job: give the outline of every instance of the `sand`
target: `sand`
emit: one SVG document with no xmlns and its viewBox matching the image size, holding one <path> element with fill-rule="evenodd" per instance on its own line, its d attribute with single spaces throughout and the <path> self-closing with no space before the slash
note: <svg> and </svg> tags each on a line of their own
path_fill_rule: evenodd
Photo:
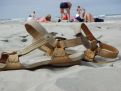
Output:
<svg viewBox="0 0 121 91">
<path fill-rule="evenodd" d="M 121 22 L 120 21 L 116 22 L 112 22 L 94 23 L 86 23 L 92 32 L 98 39 L 115 47 L 119 50 L 119 54 L 117 58 L 115 59 L 96 58 L 96 60 L 100 60 L 100 61 L 104 60 L 109 61 L 115 60 L 116 61 L 108 64 L 103 64 L 99 65 L 99 64 L 90 63 L 82 62 L 82 64 L 68 67 L 60 67 L 62 68 L 54 67 L 41 67 L 37 69 L 33 70 L 25 70 L 27 69 L 18 70 L 0 71 L 0 91 L 121 91 L 121 52 L 120 54 L 121 48 L 121 40 L 120 42 L 121 34 Z M 25 30 L 24 25 L 24 23 L 18 23 L 12 22 L 14 23 L 0 23 L 0 52 L 7 51 L 19 50 L 25 47 L 31 43 L 32 39 Z M 75 32 L 79 30 L 80 28 L 80 24 L 82 23 L 68 23 L 64 22 L 66 23 L 42 23 L 42 25 L 46 28 L 48 32 L 58 32 L 57 36 L 61 36 L 65 37 L 69 39 L 75 37 Z M 74 48 L 83 51 L 84 47 L 81 46 Z M 32 58 L 33 57 L 37 57 L 36 56 L 37 53 L 33 54 L 31 53 Z"/>
</svg>

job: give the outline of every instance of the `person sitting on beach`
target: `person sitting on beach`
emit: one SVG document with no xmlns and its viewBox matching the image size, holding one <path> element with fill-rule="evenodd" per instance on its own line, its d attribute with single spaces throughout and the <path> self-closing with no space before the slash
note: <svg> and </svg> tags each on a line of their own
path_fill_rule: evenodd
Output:
<svg viewBox="0 0 121 91">
<path fill-rule="evenodd" d="M 79 6 L 77 6 L 77 13 L 75 19 L 80 22 L 83 22 L 84 20 L 82 16 L 82 8 Z"/>
<path fill-rule="evenodd" d="M 37 19 L 38 22 L 46 22 L 46 23 L 51 21 L 51 15 L 49 13 L 47 16 L 43 17 Z"/>
<path fill-rule="evenodd" d="M 27 19 L 27 21 L 29 21 L 33 20 L 33 19 L 32 15 L 29 15 Z"/>
<path fill-rule="evenodd" d="M 59 17 L 58 22 L 64 21 L 67 21 L 68 23 L 68 17 L 67 13 L 64 12 L 62 15 L 62 16 L 61 20 Z"/>
<path fill-rule="evenodd" d="M 34 10 L 32 13 L 32 14 L 29 15 L 27 19 L 27 21 L 28 21 L 36 19 L 35 12 Z"/>
<path fill-rule="evenodd" d="M 77 14 L 81 15 L 81 10 L 82 10 L 80 6 L 77 6 Z"/>
<path fill-rule="evenodd" d="M 70 10 L 72 5 L 71 2 L 61 2 L 60 5 L 60 10 L 61 16 L 61 20 L 63 19 L 64 9 L 67 13 L 68 20 L 70 20 Z"/>
<path fill-rule="evenodd" d="M 82 16 L 85 22 L 94 22 L 94 19 L 91 13 L 87 12 L 84 8 L 83 11 Z"/>
<path fill-rule="evenodd" d="M 64 13 L 62 16 L 62 20 L 68 20 L 68 16 L 67 13 Z"/>
<path fill-rule="evenodd" d="M 94 18 L 91 13 L 87 12 L 84 8 L 82 8 L 79 6 L 77 6 L 77 11 L 76 18 L 75 16 L 76 21 L 81 22 L 104 22 L 104 20 L 99 18 Z"/>
</svg>

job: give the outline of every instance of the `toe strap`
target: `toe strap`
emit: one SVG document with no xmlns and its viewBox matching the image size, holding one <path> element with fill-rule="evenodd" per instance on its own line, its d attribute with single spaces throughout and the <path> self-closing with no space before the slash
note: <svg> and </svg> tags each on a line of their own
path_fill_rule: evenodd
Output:
<svg viewBox="0 0 121 91">
<path fill-rule="evenodd" d="M 9 56 L 7 53 L 3 52 L 1 55 L 0 62 L 0 68 L 4 68 L 6 65 L 7 60 Z"/>
<path fill-rule="evenodd" d="M 18 69 L 22 68 L 22 65 L 20 64 L 18 54 L 14 52 L 10 53 L 5 53 L 4 51 L 1 55 L 0 62 L 0 69 L 4 70 L 9 69 Z"/>
</svg>

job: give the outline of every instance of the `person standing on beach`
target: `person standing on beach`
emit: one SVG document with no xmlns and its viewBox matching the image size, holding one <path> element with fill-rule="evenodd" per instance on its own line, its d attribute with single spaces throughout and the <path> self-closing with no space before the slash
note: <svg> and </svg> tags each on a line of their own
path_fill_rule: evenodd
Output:
<svg viewBox="0 0 121 91">
<path fill-rule="evenodd" d="M 31 15 L 34 20 L 36 18 L 36 14 L 34 10 Z"/>
<path fill-rule="evenodd" d="M 60 5 L 60 9 L 61 17 L 61 21 L 63 18 L 63 14 L 65 14 L 65 10 L 66 11 L 68 19 L 69 22 L 70 20 L 70 10 L 72 6 L 71 2 L 61 2 Z"/>
</svg>

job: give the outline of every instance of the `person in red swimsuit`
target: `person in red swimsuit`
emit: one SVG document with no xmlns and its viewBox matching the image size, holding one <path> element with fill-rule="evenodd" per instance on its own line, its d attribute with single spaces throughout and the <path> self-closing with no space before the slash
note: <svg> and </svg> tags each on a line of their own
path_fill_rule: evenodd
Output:
<svg viewBox="0 0 121 91">
<path fill-rule="evenodd" d="M 64 9 L 67 13 L 68 20 L 70 20 L 70 10 L 72 5 L 71 2 L 61 2 L 60 4 L 60 8 L 61 18 L 62 21 L 63 17 L 64 13 L 65 15 Z"/>
</svg>

